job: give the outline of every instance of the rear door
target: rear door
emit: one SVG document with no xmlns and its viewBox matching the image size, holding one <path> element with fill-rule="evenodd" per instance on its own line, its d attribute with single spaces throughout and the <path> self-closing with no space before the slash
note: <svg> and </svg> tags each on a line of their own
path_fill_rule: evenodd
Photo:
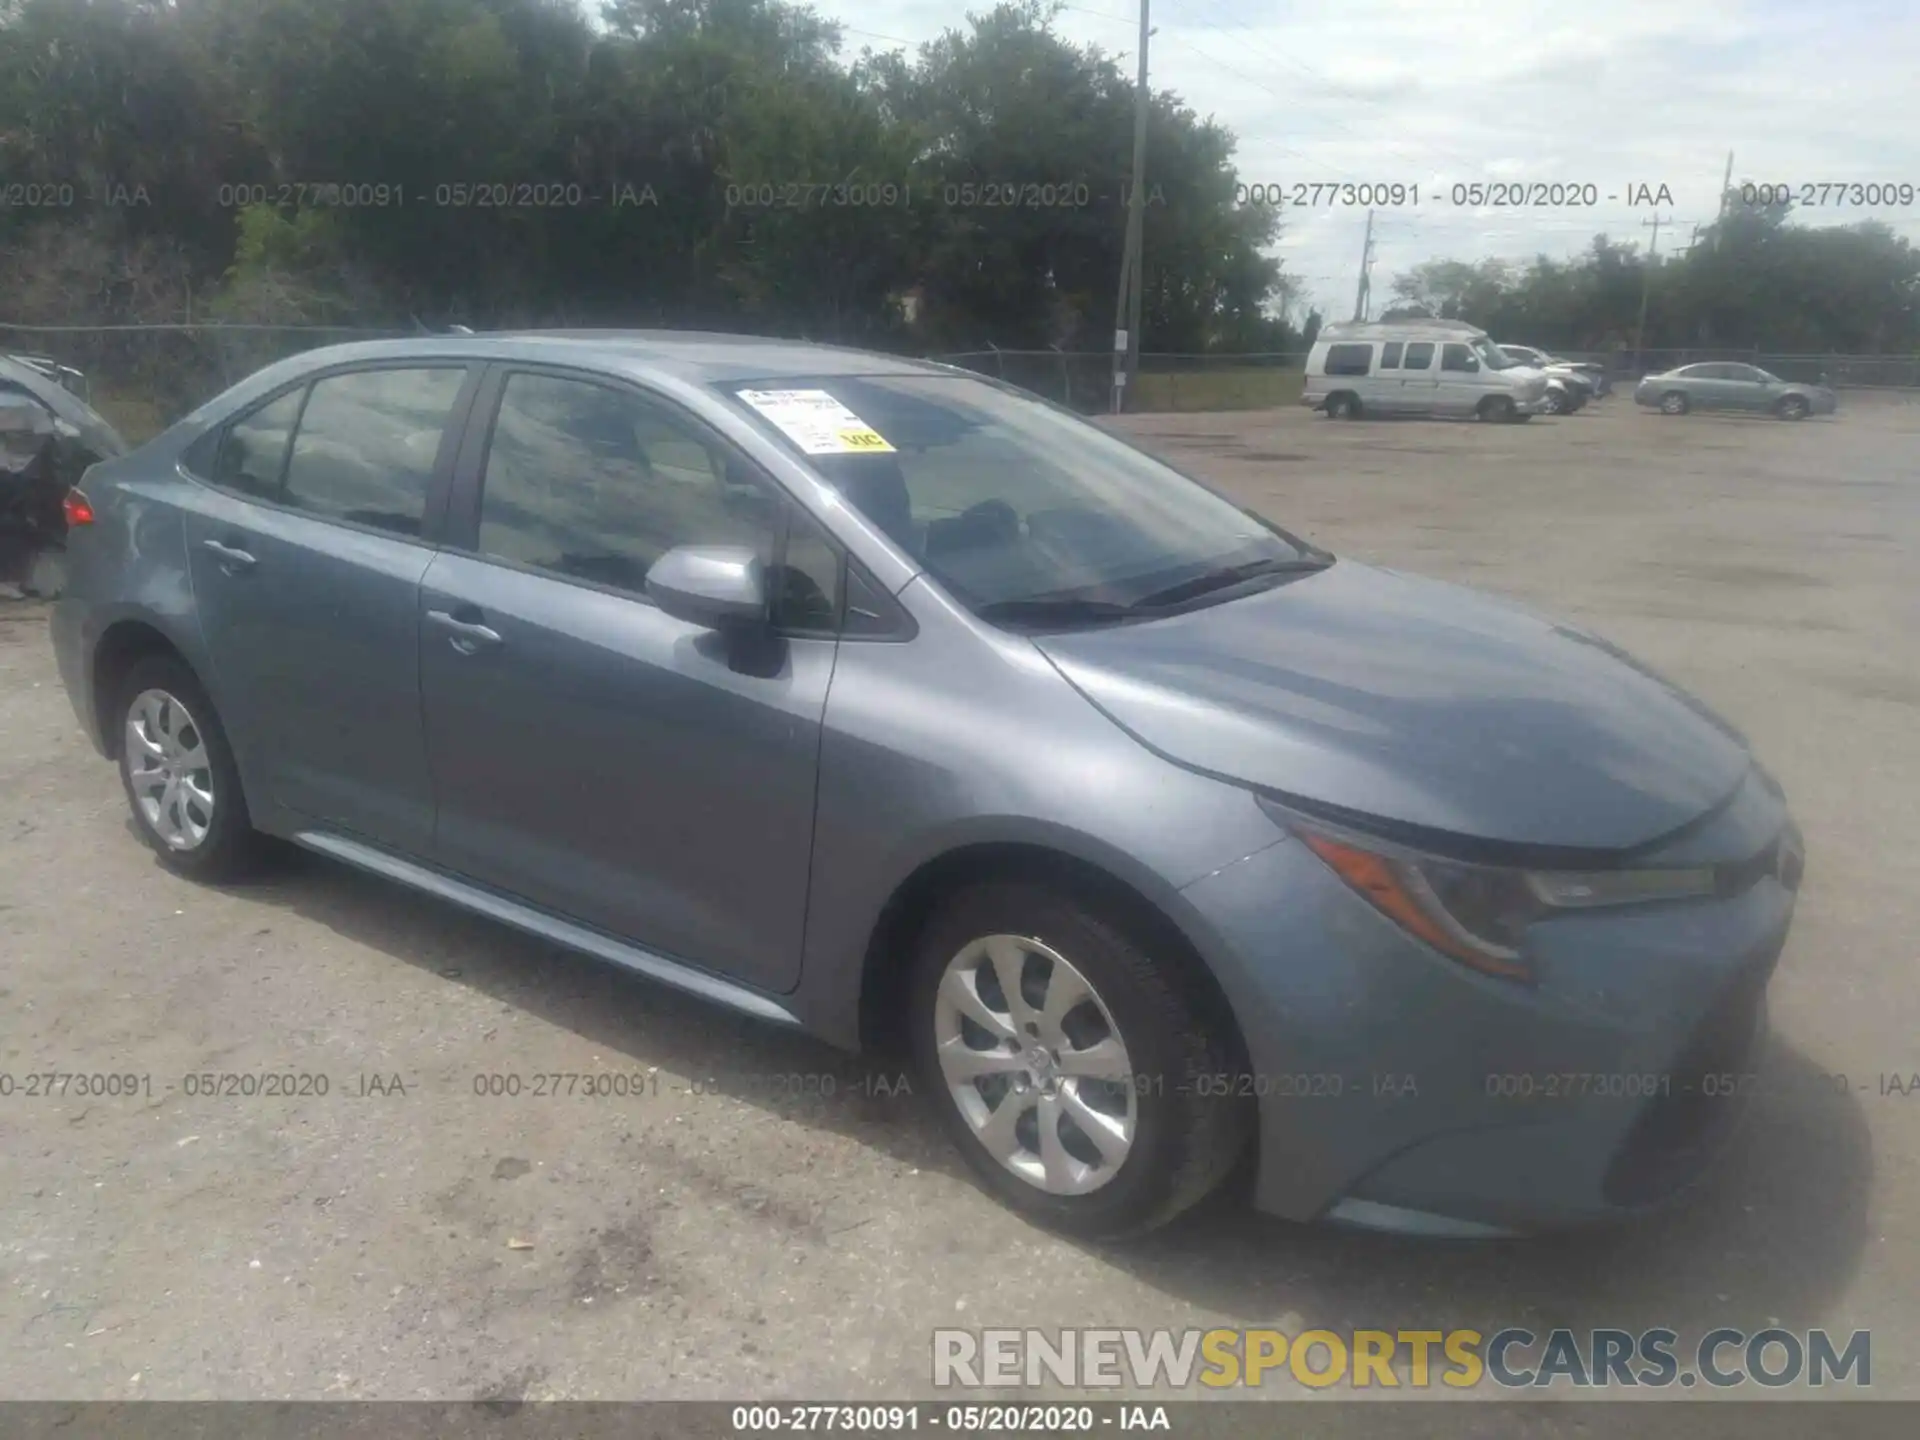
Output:
<svg viewBox="0 0 1920 1440">
<path fill-rule="evenodd" d="M 1722 410 L 1737 406 L 1737 386 L 1731 381 L 1735 366 L 1713 362 L 1694 366 L 1683 372 L 1689 403 L 1693 408 L 1707 410 Z"/>
<path fill-rule="evenodd" d="M 1406 343 L 1401 357 L 1399 391 L 1396 409 L 1404 413 L 1433 414 L 1438 403 L 1438 372 L 1436 368 L 1436 344 L 1431 341 L 1411 341 Z"/>
<path fill-rule="evenodd" d="M 212 663 L 217 705 L 239 752 L 254 803 L 282 807 L 290 824 L 312 821 L 409 853 L 423 854 L 431 840 L 433 801 L 420 720 L 418 585 L 432 558 L 433 528 L 444 501 L 460 419 L 477 383 L 477 370 L 458 362 L 417 362 L 329 372 L 259 404 L 197 450 L 208 485 L 193 489 L 184 523 L 194 597 Z"/>
<path fill-rule="evenodd" d="M 445 551 L 434 561 L 420 593 L 426 726 L 438 801 L 435 856 L 446 867 L 663 955 L 775 991 L 792 988 L 801 957 L 822 719 L 836 651 L 840 553 L 780 490 L 700 422 L 658 396 L 587 373 L 505 366 L 488 381 L 459 470 Z M 645 595 L 645 575 L 659 555 L 679 544 L 751 544 L 767 562 L 779 628 L 770 644 L 747 648 L 660 611 Z"/>
<path fill-rule="evenodd" d="M 1400 413 L 1405 400 L 1401 371 L 1401 366 L 1405 345 L 1400 341 L 1387 341 L 1378 346 L 1375 362 L 1376 374 L 1371 383 L 1373 388 L 1367 399 L 1375 410 L 1387 413 Z"/>
</svg>

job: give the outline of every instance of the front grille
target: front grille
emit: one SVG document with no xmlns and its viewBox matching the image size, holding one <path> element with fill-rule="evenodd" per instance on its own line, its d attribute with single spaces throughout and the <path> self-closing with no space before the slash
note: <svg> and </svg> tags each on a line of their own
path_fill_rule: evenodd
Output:
<svg viewBox="0 0 1920 1440">
<path fill-rule="evenodd" d="M 1766 990 L 1778 949 L 1745 968 L 1698 1025 L 1670 1071 L 1666 1093 L 1653 1097 L 1644 1108 L 1610 1165 L 1603 1182 L 1603 1194 L 1610 1204 L 1629 1206 L 1649 1205 L 1672 1193 L 1698 1173 L 1735 1124 L 1749 1086 L 1739 1079 L 1750 1059 Z"/>
</svg>

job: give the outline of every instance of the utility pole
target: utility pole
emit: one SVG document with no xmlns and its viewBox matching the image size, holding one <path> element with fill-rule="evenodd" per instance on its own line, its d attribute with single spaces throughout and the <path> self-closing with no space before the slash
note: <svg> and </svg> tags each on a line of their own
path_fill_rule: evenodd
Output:
<svg viewBox="0 0 1920 1440">
<path fill-rule="evenodd" d="M 1717 254 L 1720 247 L 1733 170 L 1734 152 L 1730 150 L 1728 157 L 1719 199 L 1714 241 L 1714 249 Z"/>
<path fill-rule="evenodd" d="M 1356 323 L 1366 318 L 1366 310 L 1370 297 L 1370 286 L 1369 275 L 1373 254 L 1372 236 L 1374 212 L 1370 207 L 1367 214 L 1367 222 L 1354 309 L 1353 319 Z"/>
<path fill-rule="evenodd" d="M 1126 230 L 1116 309 L 1115 358 L 1113 409 L 1116 414 L 1126 408 L 1128 384 L 1138 379 L 1142 298 L 1146 149 L 1147 122 L 1150 102 L 1148 83 L 1149 0 L 1139 0 L 1139 41 L 1131 189 L 1129 193 Z"/>
<path fill-rule="evenodd" d="M 1635 365 L 1638 369 L 1642 364 L 1644 333 L 1650 289 L 1651 274 L 1657 258 L 1657 245 L 1660 226 L 1665 221 L 1656 213 L 1653 218 L 1641 222 L 1643 226 L 1652 225 L 1652 235 L 1648 255 L 1643 268 L 1643 284 L 1635 336 Z"/>
</svg>

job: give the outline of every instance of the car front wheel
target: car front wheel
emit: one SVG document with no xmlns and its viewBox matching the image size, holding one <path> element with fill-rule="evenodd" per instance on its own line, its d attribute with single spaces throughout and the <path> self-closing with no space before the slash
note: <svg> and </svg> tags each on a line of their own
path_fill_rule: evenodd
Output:
<svg viewBox="0 0 1920 1440">
<path fill-rule="evenodd" d="M 1049 1227 L 1086 1238 L 1112 1238 L 1155 1229 L 1216 1189 L 1244 1150 L 1253 1122 L 1229 1020 L 1187 956 L 1148 953 L 1124 928 L 1069 895 L 1036 885 L 1008 881 L 977 884 L 951 897 L 921 935 L 912 996 L 916 1061 L 944 1124 L 984 1187 L 1013 1209 Z"/>
<path fill-rule="evenodd" d="M 244 872 L 258 856 L 261 837 L 252 828 L 231 749 L 210 700 L 189 668 L 171 657 L 154 657 L 136 663 L 121 685 L 119 767 L 136 829 L 166 867 L 191 878 L 214 881 L 232 878 Z"/>
<path fill-rule="evenodd" d="M 1685 415 L 1689 408 L 1689 402 L 1685 394 L 1676 391 L 1663 394 L 1659 404 L 1661 412 L 1668 415 Z"/>
<path fill-rule="evenodd" d="M 1796 421 L 1804 419 L 1808 413 L 1809 408 L 1806 400 L 1799 396 L 1786 396 L 1776 406 L 1776 414 L 1781 420 Z"/>
</svg>

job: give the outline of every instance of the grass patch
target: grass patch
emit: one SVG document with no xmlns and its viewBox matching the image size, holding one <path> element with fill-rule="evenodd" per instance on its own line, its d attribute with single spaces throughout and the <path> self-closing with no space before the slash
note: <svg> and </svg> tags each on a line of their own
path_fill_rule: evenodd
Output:
<svg viewBox="0 0 1920 1440">
<path fill-rule="evenodd" d="M 1142 373 L 1136 380 L 1139 409 L 1147 411 L 1186 412 L 1276 408 L 1298 404 L 1304 377 L 1300 370 L 1258 366 L 1175 372 Z"/>
</svg>

